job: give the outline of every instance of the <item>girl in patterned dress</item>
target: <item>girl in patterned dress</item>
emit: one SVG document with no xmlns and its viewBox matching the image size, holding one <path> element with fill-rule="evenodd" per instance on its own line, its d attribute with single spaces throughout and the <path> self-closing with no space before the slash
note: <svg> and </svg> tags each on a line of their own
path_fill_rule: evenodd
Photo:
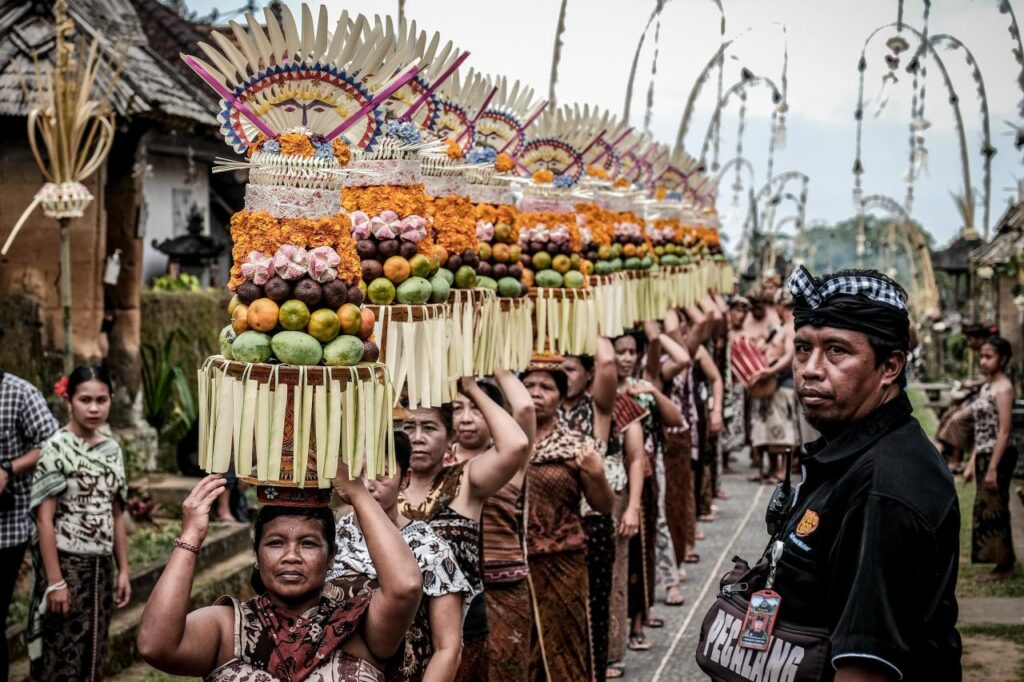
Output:
<svg viewBox="0 0 1024 682">
<path fill-rule="evenodd" d="M 112 390 L 107 372 L 97 366 L 80 366 L 68 376 L 65 398 L 71 418 L 69 424 L 52 436 L 43 449 L 34 474 L 30 504 L 35 516 L 37 532 L 33 549 L 36 578 L 33 591 L 28 638 L 32 678 L 50 680 L 102 680 L 109 625 L 115 604 L 119 609 L 129 603 L 131 591 L 128 570 L 126 538 L 123 513 L 127 490 L 121 450 L 117 442 L 98 431 L 108 419 Z"/>
<path fill-rule="evenodd" d="M 1012 348 L 1009 342 L 998 336 L 992 336 L 984 343 L 980 351 L 980 367 L 986 380 L 971 406 L 974 417 L 975 451 L 964 471 L 964 478 L 968 483 L 973 478 L 977 478 L 977 492 L 973 510 L 972 563 L 993 563 L 996 567 L 982 579 L 990 581 L 1004 580 L 1012 577 L 1015 563 L 1009 505 L 1009 488 L 1018 453 L 1011 441 L 1014 391 L 1009 375 Z"/>
</svg>

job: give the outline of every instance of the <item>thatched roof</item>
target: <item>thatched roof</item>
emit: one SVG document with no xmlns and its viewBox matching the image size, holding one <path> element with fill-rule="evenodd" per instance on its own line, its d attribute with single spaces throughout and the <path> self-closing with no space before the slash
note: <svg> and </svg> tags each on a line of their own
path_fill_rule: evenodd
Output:
<svg viewBox="0 0 1024 682">
<path fill-rule="evenodd" d="M 1019 202 L 1009 208 L 1000 219 L 997 228 L 997 233 L 991 242 L 983 245 L 971 253 L 971 260 L 979 264 L 994 265 L 1005 263 L 1013 256 L 1024 252 L 1024 202 Z"/>
<path fill-rule="evenodd" d="M 140 116 L 165 119 L 169 117 L 216 127 L 216 102 L 198 82 L 189 79 L 151 46 L 139 16 L 130 0 L 69 0 L 69 15 L 79 36 L 89 41 L 102 31 L 108 63 L 116 63 L 124 53 L 124 63 L 112 102 L 117 113 L 124 117 Z M 34 70 L 33 58 L 52 60 L 55 43 L 53 7 L 51 2 L 39 0 L 0 0 L 0 115 L 25 116 L 29 111 L 20 83 L 22 77 L 31 84 Z"/>
</svg>

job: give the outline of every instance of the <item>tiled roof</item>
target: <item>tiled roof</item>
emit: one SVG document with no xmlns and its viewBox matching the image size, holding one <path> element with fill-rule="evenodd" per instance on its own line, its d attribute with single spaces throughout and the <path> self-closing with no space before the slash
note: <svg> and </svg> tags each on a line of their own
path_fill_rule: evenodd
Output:
<svg viewBox="0 0 1024 682">
<path fill-rule="evenodd" d="M 173 117 L 216 127 L 216 102 L 200 85 L 188 79 L 150 46 L 137 13 L 129 0 L 69 0 L 69 14 L 79 35 L 90 42 L 98 30 L 103 33 L 107 63 L 117 63 L 124 54 L 124 63 L 111 101 L 120 116 Z M 26 115 L 28 111 L 21 84 L 22 79 L 31 84 L 33 77 L 33 56 L 51 60 L 55 42 L 51 3 L 37 0 L 0 0 L 0 115 Z"/>
</svg>

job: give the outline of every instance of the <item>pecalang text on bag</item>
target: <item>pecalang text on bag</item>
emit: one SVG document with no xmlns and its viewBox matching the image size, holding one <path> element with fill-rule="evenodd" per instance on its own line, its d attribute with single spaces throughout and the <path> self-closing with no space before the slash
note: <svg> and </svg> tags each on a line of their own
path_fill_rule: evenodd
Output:
<svg viewBox="0 0 1024 682">
<path fill-rule="evenodd" d="M 796 678 L 799 666 L 804 656 L 804 648 L 774 637 L 767 651 L 759 651 L 738 646 L 738 641 L 743 620 L 730 614 L 723 609 L 719 609 L 712 623 L 705 641 L 703 654 L 711 661 L 751 682 L 793 682 Z"/>
</svg>

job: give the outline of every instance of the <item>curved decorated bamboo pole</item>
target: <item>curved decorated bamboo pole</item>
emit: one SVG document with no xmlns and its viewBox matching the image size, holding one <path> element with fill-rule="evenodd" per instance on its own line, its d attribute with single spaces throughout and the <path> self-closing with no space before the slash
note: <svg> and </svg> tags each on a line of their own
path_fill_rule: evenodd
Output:
<svg viewBox="0 0 1024 682">
<path fill-rule="evenodd" d="M 949 95 L 949 102 L 954 114 L 960 149 L 963 186 L 963 195 L 957 202 L 964 220 L 964 237 L 968 239 L 977 238 L 973 215 L 974 197 L 970 179 L 970 170 L 965 131 L 957 93 L 944 63 L 936 50 L 922 33 L 904 22 L 902 27 L 917 37 L 924 50 L 929 53 L 938 67 Z M 862 159 L 862 146 L 865 74 L 867 67 L 866 52 L 871 42 L 881 31 L 897 26 L 899 22 L 893 22 L 879 27 L 872 31 L 864 42 L 858 63 L 859 78 L 857 106 L 855 111 L 856 131 L 855 161 L 853 171 L 855 180 L 854 185 L 854 202 L 859 204 L 862 195 L 862 177 L 864 170 Z M 857 246 L 863 251 L 863 241 Z"/>
<path fill-rule="evenodd" d="M 980 152 L 983 160 L 983 219 L 982 223 L 984 240 L 988 240 L 990 223 L 991 187 L 991 169 L 992 159 L 997 150 L 991 143 L 990 122 L 990 114 L 985 85 L 980 68 L 973 54 L 964 43 L 954 36 L 947 34 L 938 34 L 930 37 L 929 42 L 932 47 L 945 47 L 952 50 L 963 49 L 967 65 L 971 68 L 972 76 L 977 88 L 982 124 L 982 134 L 983 140 Z"/>
<path fill-rule="evenodd" d="M 715 125 L 720 123 L 721 114 L 732 95 L 742 91 L 745 92 L 748 87 L 763 85 L 771 88 L 772 100 L 777 108 L 782 102 L 782 95 L 775 83 L 769 78 L 765 76 L 757 76 L 746 72 L 743 78 L 728 89 L 719 101 L 712 115 L 702 146 L 700 157 L 701 162 L 705 164 L 709 145 L 711 141 Z"/>
<path fill-rule="evenodd" d="M 1018 88 L 1024 93 L 1024 44 L 1016 17 L 1009 0 L 999 0 L 999 9 L 1000 13 L 1007 14 L 1010 20 L 1008 31 L 1016 44 L 1016 48 L 1012 52 L 1013 55 L 1020 68 L 1017 79 Z M 1019 105 L 1019 114 L 1024 119 L 1024 97 L 1023 95 Z"/>
<path fill-rule="evenodd" d="M 565 29 L 565 24 L 568 0 L 562 0 L 559 13 L 554 43 L 552 62 L 549 84 L 549 95 L 548 100 L 553 108 L 556 103 L 555 90 L 556 86 L 562 46 L 563 44 L 562 39 Z"/>
</svg>

